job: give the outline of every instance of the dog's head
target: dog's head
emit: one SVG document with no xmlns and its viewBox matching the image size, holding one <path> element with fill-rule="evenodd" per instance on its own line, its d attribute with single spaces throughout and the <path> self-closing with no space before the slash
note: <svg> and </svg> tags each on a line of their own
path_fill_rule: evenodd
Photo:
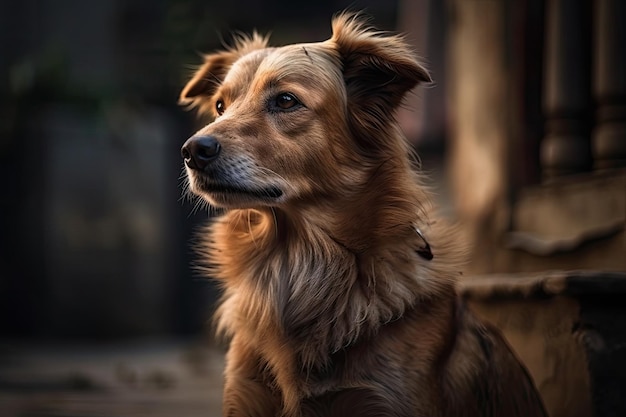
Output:
<svg viewBox="0 0 626 417">
<path fill-rule="evenodd" d="M 201 129 L 184 144 L 182 150 L 192 191 L 217 207 L 234 208 L 252 208 L 262 206 L 280 206 L 296 201 L 304 202 L 312 198 L 319 199 L 347 193 L 365 181 L 368 170 L 395 154 L 387 149 L 400 146 L 393 114 L 407 92 L 420 82 L 430 81 L 427 71 L 418 63 L 402 38 L 375 31 L 367 26 L 357 15 L 343 14 L 333 19 L 333 36 L 325 42 L 269 47 L 265 38 L 256 34 L 238 39 L 233 48 L 204 56 L 204 62 L 182 91 L 179 101 L 213 118 L 212 122 Z"/>
</svg>

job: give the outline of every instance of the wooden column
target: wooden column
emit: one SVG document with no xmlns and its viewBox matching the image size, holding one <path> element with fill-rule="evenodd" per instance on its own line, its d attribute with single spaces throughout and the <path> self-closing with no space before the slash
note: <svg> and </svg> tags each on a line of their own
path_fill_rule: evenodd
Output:
<svg viewBox="0 0 626 417">
<path fill-rule="evenodd" d="M 544 177 L 549 178 L 560 175 L 581 172 L 589 169 L 591 165 L 591 157 L 589 133 L 590 129 L 591 80 L 590 29 L 591 20 L 589 2 L 584 0 L 548 0 L 546 12 L 546 44 L 544 70 L 544 109 L 546 116 L 546 132 L 541 147 L 541 161 Z"/>
<path fill-rule="evenodd" d="M 595 167 L 601 169 L 626 166 L 626 0 L 596 0 L 594 14 L 595 21 L 594 32 L 594 76 L 593 91 L 596 104 L 596 126 L 593 132 L 592 145 Z"/>
</svg>

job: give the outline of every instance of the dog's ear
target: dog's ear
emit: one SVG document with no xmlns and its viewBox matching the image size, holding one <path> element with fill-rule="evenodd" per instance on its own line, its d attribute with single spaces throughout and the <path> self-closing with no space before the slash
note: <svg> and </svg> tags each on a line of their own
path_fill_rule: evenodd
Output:
<svg viewBox="0 0 626 417">
<path fill-rule="evenodd" d="M 334 17 L 332 24 L 333 34 L 331 39 L 336 45 L 342 63 L 349 104 L 352 110 L 356 109 L 358 120 L 365 127 L 382 128 L 386 121 L 391 119 L 390 115 L 399 105 L 407 92 L 418 84 L 432 81 L 427 70 L 417 62 L 411 49 L 401 36 L 389 34 L 373 30 L 359 15 L 345 13 Z"/>
<path fill-rule="evenodd" d="M 251 36 L 241 35 L 235 38 L 233 47 L 215 53 L 204 55 L 204 63 L 198 68 L 182 90 L 179 99 L 179 104 L 191 107 L 200 107 L 200 112 L 203 112 L 202 105 L 214 94 L 217 87 L 221 84 L 233 63 L 242 56 L 252 51 L 267 47 L 268 38 L 255 32 Z"/>
<path fill-rule="evenodd" d="M 236 60 L 238 56 L 234 51 L 223 51 L 211 54 L 204 55 L 204 63 L 198 68 L 182 90 L 179 99 L 179 104 L 193 106 L 199 102 L 212 96 L 218 86 L 223 80 L 230 67 Z"/>
</svg>

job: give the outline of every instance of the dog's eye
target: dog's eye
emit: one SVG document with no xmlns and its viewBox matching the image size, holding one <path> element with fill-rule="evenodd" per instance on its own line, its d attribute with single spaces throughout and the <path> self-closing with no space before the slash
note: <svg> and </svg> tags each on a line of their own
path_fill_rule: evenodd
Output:
<svg viewBox="0 0 626 417">
<path fill-rule="evenodd" d="M 215 105 L 215 109 L 218 115 L 222 115 L 224 113 L 225 109 L 225 105 L 223 100 L 218 100 Z"/>
<path fill-rule="evenodd" d="M 277 109 L 284 110 L 289 110 L 301 105 L 298 99 L 291 93 L 281 93 L 276 96 L 274 101 L 274 105 Z"/>
</svg>

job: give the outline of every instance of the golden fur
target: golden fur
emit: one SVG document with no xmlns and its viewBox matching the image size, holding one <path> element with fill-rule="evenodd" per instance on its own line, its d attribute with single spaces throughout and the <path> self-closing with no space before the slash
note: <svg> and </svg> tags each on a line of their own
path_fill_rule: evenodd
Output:
<svg viewBox="0 0 626 417">
<path fill-rule="evenodd" d="M 190 138 L 183 148 L 191 192 L 225 211 L 208 229 L 204 250 L 211 275 L 221 282 L 224 292 L 217 316 L 219 330 L 231 339 L 226 364 L 223 409 L 224 416 L 544 416 L 540 399 L 528 375 L 496 332 L 479 323 L 460 303 L 454 293 L 460 258 L 453 233 L 442 229 L 429 212 L 427 194 L 410 160 L 411 149 L 392 116 L 407 92 L 419 83 L 431 81 L 426 70 L 418 64 L 402 38 L 373 30 L 358 16 L 344 13 L 332 20 L 333 36 L 325 42 L 272 47 L 259 34 L 238 38 L 233 48 L 204 56 L 204 62 L 182 91 L 180 101 L 215 119 Z M 210 144 L 198 151 L 198 138 L 210 138 Z"/>
</svg>

